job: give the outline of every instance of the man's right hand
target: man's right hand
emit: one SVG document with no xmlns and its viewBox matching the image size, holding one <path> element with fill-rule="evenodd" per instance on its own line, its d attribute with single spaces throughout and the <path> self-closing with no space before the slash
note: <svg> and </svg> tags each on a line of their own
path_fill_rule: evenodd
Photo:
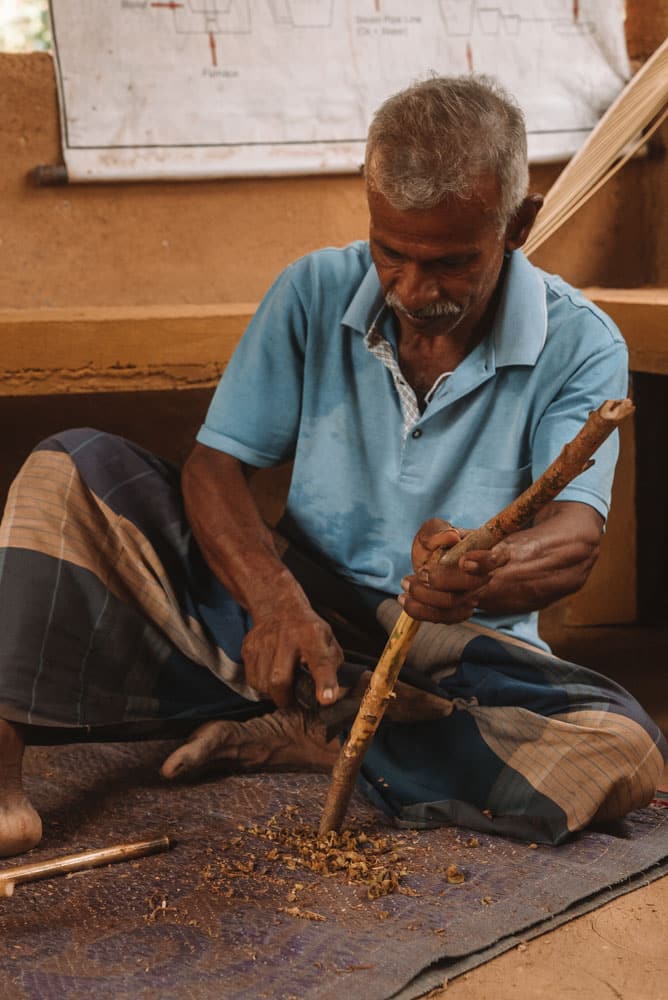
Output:
<svg viewBox="0 0 668 1000">
<path fill-rule="evenodd" d="M 412 549 L 412 559 L 415 573 L 404 578 L 401 583 L 404 592 L 398 599 L 406 613 L 415 619 L 445 624 L 454 624 L 468 619 L 476 608 L 480 592 L 489 582 L 492 571 L 507 560 L 507 553 L 502 543 L 491 550 L 470 552 L 461 557 L 458 566 L 444 566 L 438 563 L 429 563 L 438 548 L 451 548 L 465 535 L 448 522 L 432 517 L 422 525 L 414 539 Z"/>
<path fill-rule="evenodd" d="M 184 467 L 183 490 L 187 516 L 203 555 L 212 571 L 237 602 L 250 613 L 254 624 L 241 645 L 247 681 L 264 697 L 269 697 L 282 709 L 293 703 L 294 674 L 300 663 L 304 663 L 313 676 L 318 702 L 329 705 L 340 697 L 336 672 L 344 657 L 328 625 L 313 610 L 302 588 L 281 560 L 272 533 L 262 519 L 248 486 L 249 468 L 232 456 L 198 444 Z"/>
<path fill-rule="evenodd" d="M 242 653 L 247 682 L 264 697 L 272 699 L 278 707 L 284 708 L 294 703 L 293 688 L 295 672 L 301 662 L 305 664 L 314 679 L 317 700 L 323 705 L 333 704 L 340 696 L 336 672 L 343 660 L 343 653 L 328 624 L 309 608 L 285 611 L 274 608 L 255 616 L 253 626 L 244 639 Z"/>
</svg>

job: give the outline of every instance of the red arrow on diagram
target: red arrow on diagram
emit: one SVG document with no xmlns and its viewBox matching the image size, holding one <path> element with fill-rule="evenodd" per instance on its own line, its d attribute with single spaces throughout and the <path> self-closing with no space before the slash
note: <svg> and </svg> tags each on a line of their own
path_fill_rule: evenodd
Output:
<svg viewBox="0 0 668 1000">
<path fill-rule="evenodd" d="M 212 64 L 215 68 L 217 65 L 217 55 L 216 40 L 214 34 L 210 32 L 209 35 L 209 45 L 211 53 Z"/>
</svg>

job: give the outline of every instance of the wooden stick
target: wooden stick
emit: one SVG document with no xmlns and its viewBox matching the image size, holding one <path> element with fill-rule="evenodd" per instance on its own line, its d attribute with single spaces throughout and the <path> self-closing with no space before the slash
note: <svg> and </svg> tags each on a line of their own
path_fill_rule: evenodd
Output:
<svg viewBox="0 0 668 1000">
<path fill-rule="evenodd" d="M 470 532 L 453 547 L 437 549 L 428 561 L 455 566 L 467 551 L 490 549 L 500 540 L 530 522 L 545 505 L 553 500 L 567 484 L 593 464 L 591 456 L 621 422 L 633 413 L 634 406 L 630 399 L 604 402 L 598 410 L 592 412 L 584 426 L 572 441 L 565 445 L 558 457 L 533 484 L 503 510 L 480 528 Z M 319 837 L 331 831 L 340 831 L 364 755 L 382 719 L 393 692 L 393 688 L 420 623 L 402 611 L 374 671 L 356 717 L 334 767 L 319 829 Z"/>
<path fill-rule="evenodd" d="M 167 850 L 171 845 L 169 837 L 165 835 L 156 839 L 113 846 L 41 861 L 0 871 L 0 897 L 9 897 L 13 895 L 15 885 L 25 882 L 38 880 L 72 872 L 94 868 Z"/>
</svg>

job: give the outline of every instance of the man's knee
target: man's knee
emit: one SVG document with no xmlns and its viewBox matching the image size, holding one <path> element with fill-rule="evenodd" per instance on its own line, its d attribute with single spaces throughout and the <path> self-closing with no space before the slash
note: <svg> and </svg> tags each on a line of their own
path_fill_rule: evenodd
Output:
<svg viewBox="0 0 668 1000">
<path fill-rule="evenodd" d="M 561 815 L 565 833 L 580 830 L 594 820 L 619 818 L 651 801 L 664 765 L 662 736 L 650 719 L 639 720 L 601 707 L 573 710 L 558 716 L 544 716 L 519 708 L 477 708 L 469 709 L 475 715 L 479 733 L 487 747 L 496 757 L 501 769 L 493 785 L 489 806 L 494 814 Z"/>
<path fill-rule="evenodd" d="M 619 819 L 635 809 L 648 805 L 654 797 L 664 766 L 664 757 L 656 743 L 645 730 L 636 725 L 634 732 L 629 725 L 629 720 L 622 720 L 622 726 L 604 729 L 604 750 L 608 764 L 604 779 L 601 784 L 601 803 L 592 820 L 603 821 Z"/>
<path fill-rule="evenodd" d="M 555 779 L 563 783 L 562 804 L 567 814 L 569 828 L 572 832 L 582 828 L 592 821 L 605 821 L 619 819 L 636 809 L 646 806 L 653 799 L 664 765 L 664 759 L 661 750 L 662 739 L 658 730 L 653 733 L 633 719 L 615 713 L 602 711 L 598 712 L 578 712 L 569 722 L 574 731 L 565 735 L 566 749 Z"/>
</svg>

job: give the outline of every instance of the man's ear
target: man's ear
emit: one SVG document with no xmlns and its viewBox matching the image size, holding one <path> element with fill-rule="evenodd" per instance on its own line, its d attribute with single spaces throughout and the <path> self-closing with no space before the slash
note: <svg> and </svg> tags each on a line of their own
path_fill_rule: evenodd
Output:
<svg viewBox="0 0 668 1000">
<path fill-rule="evenodd" d="M 509 252 L 520 247 L 525 243 L 534 224 L 537 215 L 543 204 L 544 198 L 539 194 L 533 194 L 526 197 L 511 218 L 506 229 L 505 240 L 505 249 Z"/>
</svg>

